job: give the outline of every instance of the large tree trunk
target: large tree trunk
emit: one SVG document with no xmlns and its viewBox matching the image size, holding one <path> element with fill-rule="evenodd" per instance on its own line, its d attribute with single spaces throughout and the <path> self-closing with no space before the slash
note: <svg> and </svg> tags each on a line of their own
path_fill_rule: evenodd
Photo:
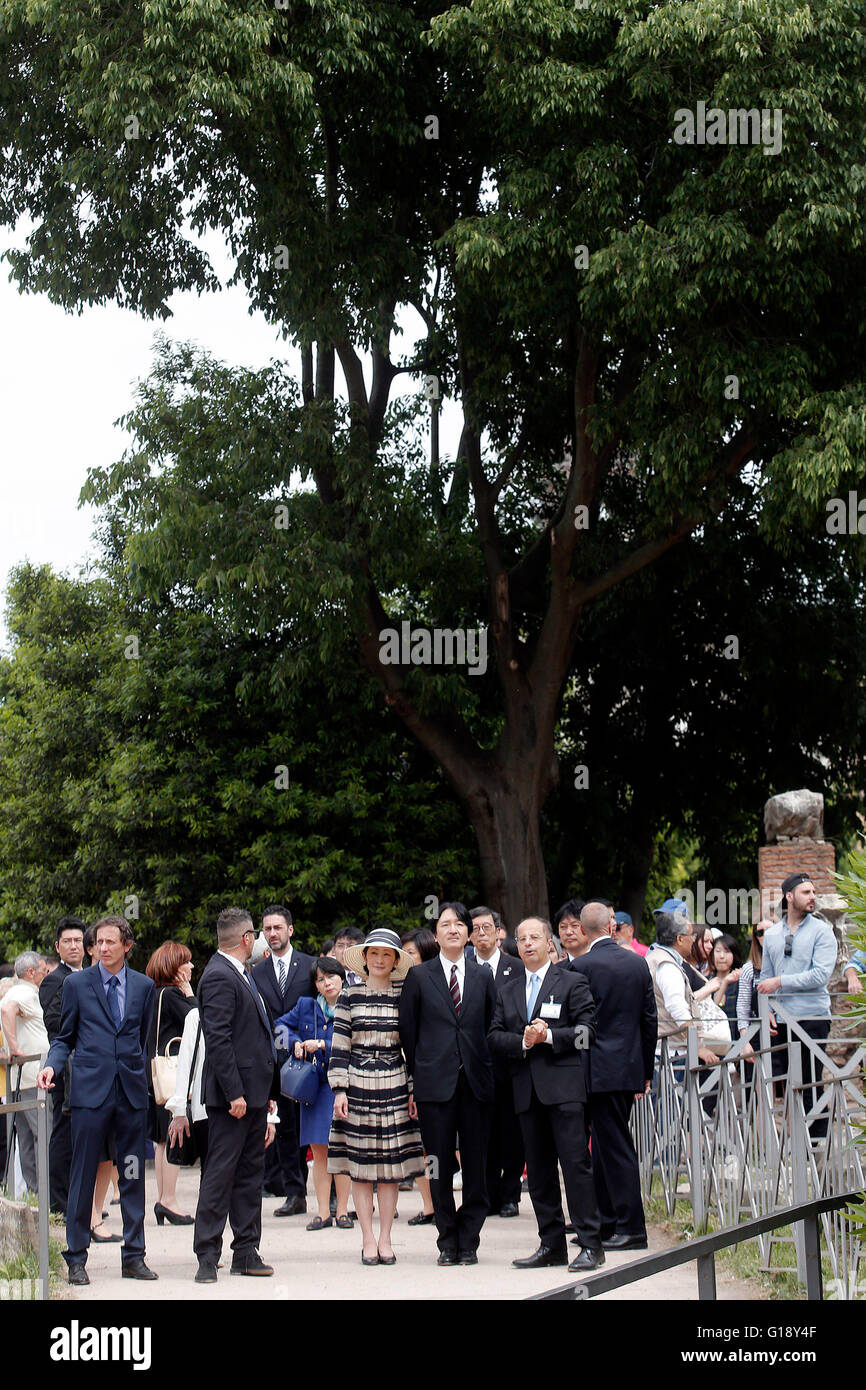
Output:
<svg viewBox="0 0 866 1390">
<path fill-rule="evenodd" d="M 512 934 L 523 917 L 535 914 L 548 917 L 548 895 L 540 832 L 541 804 L 530 777 L 522 778 L 519 766 L 507 774 L 495 777 L 463 797 L 477 837 L 484 902 L 501 913 L 505 923 Z"/>
</svg>

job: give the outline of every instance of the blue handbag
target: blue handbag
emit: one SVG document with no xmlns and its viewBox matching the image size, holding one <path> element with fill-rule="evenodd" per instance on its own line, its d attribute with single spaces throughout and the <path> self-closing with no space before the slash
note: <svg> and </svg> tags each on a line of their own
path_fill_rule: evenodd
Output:
<svg viewBox="0 0 866 1390">
<path fill-rule="evenodd" d="M 315 1102 L 322 1079 L 321 1068 L 315 1063 L 290 1057 L 280 1068 L 280 1090 L 283 1095 L 302 1104 L 311 1105 Z"/>
</svg>

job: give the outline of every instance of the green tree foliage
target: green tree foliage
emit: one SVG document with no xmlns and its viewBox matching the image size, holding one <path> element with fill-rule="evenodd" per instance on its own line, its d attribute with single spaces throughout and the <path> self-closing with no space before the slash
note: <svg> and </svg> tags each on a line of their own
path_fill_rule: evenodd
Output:
<svg viewBox="0 0 866 1390">
<path fill-rule="evenodd" d="M 763 840 L 763 803 L 768 796 L 799 786 L 818 787 L 825 793 L 827 834 L 841 849 L 859 806 L 864 752 L 866 653 L 866 608 L 863 578 L 824 537 L 803 535 L 795 556 L 783 557 L 761 532 L 759 511 L 748 487 L 740 487 L 727 508 L 725 524 L 691 537 L 626 587 L 611 592 L 589 614 L 576 649 L 575 673 L 566 696 L 558 736 L 561 767 L 588 766 L 588 786 L 580 789 L 565 775 L 547 807 L 545 838 L 553 898 L 564 899 L 570 886 L 607 894 L 618 886 L 622 905 L 640 920 L 649 867 L 655 891 L 704 883 L 721 887 L 757 888 L 757 847 Z M 688 839 L 695 861 L 685 876 L 666 863 L 668 841 Z"/>
<path fill-rule="evenodd" d="M 279 370 L 253 392 L 283 402 L 280 488 L 289 489 L 294 468 L 313 490 L 293 507 L 293 535 L 304 535 L 307 601 L 338 611 L 393 713 L 450 780 L 476 829 L 484 894 L 512 918 L 546 903 L 540 815 L 559 774 L 555 730 L 577 640 L 591 606 L 725 511 L 734 479 L 745 476 L 761 500 L 763 525 L 793 544 L 802 525 L 823 526 L 826 497 L 860 479 L 866 436 L 864 385 L 864 8 L 861 0 L 791 6 L 787 0 L 602 0 L 481 0 L 445 8 L 364 0 L 151 0 L 121 8 L 104 0 L 0 0 L 0 146 L 10 149 L 0 176 L 0 221 L 29 217 L 34 226 L 10 261 L 19 284 L 71 307 L 112 299 L 160 316 L 175 288 L 215 288 L 215 277 L 192 233 L 213 227 L 224 233 L 249 296 L 302 350 L 300 389 L 284 392 Z M 296 621 L 293 553 L 274 574 L 254 514 L 238 532 L 220 527 L 199 579 L 244 612 L 292 598 L 281 619 Z M 431 373 L 458 403 L 463 424 L 455 459 L 433 459 L 421 488 L 389 405 L 397 375 Z M 490 678 L 382 665 L 379 631 L 404 619 L 447 628 L 490 624 Z M 678 112 L 707 108 L 781 111 L 782 145 L 677 142 Z M 235 446 L 214 442 L 221 464 L 210 508 L 219 507 L 227 469 L 248 470 L 253 513 L 272 474 L 247 434 L 245 389 L 228 415 Z M 128 550 L 155 591 L 171 584 L 189 530 L 171 514 Z M 396 359 L 398 315 L 412 306 L 425 328 L 418 349 Z M 337 363 L 349 405 L 337 402 Z"/>
<path fill-rule="evenodd" d="M 257 912 L 270 900 L 291 905 L 301 943 L 317 944 L 338 924 L 386 922 L 402 929 L 423 921 L 424 899 L 472 882 L 473 856 L 461 839 L 459 807 L 439 774 L 360 691 L 357 668 L 343 652 L 304 683 L 284 679 L 285 638 L 230 637 L 197 605 L 134 603 L 108 581 L 68 581 L 43 568 L 22 567 L 13 576 L 8 603 L 14 653 L 0 664 L 0 936 L 7 947 L 51 942 L 56 919 L 73 910 L 92 920 L 102 910 L 124 911 L 135 923 L 144 953 L 169 936 L 210 948 L 216 913 L 233 900 Z M 324 700 L 326 681 L 335 700 Z"/>
</svg>

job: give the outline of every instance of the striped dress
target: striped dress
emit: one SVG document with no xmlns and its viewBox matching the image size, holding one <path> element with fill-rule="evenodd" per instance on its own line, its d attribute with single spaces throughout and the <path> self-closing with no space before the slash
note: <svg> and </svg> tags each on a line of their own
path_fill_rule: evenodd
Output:
<svg viewBox="0 0 866 1390">
<path fill-rule="evenodd" d="M 348 1119 L 332 1121 L 328 1150 L 328 1173 L 348 1174 L 358 1182 L 399 1182 L 425 1173 L 424 1155 L 417 1123 L 409 1119 L 407 1072 L 398 1034 L 398 1004 L 403 981 L 394 981 L 385 993 L 373 992 L 364 984 L 344 987 L 336 1006 L 328 1080 L 333 1091 L 347 1091 Z"/>
</svg>

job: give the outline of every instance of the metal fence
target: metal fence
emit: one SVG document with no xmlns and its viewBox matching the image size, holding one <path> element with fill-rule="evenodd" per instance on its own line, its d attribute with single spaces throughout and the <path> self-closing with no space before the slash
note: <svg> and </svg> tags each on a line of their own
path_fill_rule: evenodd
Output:
<svg viewBox="0 0 866 1390">
<path fill-rule="evenodd" d="M 37 1153 L 38 1247 L 39 1278 L 37 1288 L 37 1297 L 42 1300 L 49 1300 L 49 1183 L 48 1174 L 49 1114 L 47 1092 L 38 1090 L 36 1097 L 16 1102 L 12 1100 L 11 1077 L 12 1067 L 9 1063 L 6 1073 L 6 1101 L 0 1116 L 6 1116 L 8 1165 L 13 1163 L 13 1134 L 15 1114 L 35 1109 L 37 1122 L 36 1145 Z M 15 1057 L 15 1065 L 45 1060 L 37 1054 L 32 1056 Z M 29 1281 L 20 1280 L 15 1282 L 24 1286 Z"/>
<path fill-rule="evenodd" d="M 843 1039 L 851 1054 L 842 1065 L 832 1060 L 826 1049 L 839 1047 L 839 1038 L 816 1043 L 780 1004 L 772 1004 L 775 1015 L 788 1029 L 788 1045 L 773 1046 L 766 997 L 759 996 L 760 1017 L 719 1063 L 707 1067 L 699 1061 L 696 1029 L 688 1029 L 688 1048 L 677 1051 L 662 1043 L 651 1094 L 635 1103 L 631 1129 L 639 1159 L 644 1199 L 661 1194 L 670 1215 L 678 1199 L 691 1201 L 696 1232 L 703 1232 L 711 1215 L 725 1228 L 825 1197 L 866 1188 L 866 1151 L 855 1141 L 865 1118 L 862 1082 L 866 1046 L 863 1039 Z M 829 1290 L 845 1301 L 866 1292 L 863 1239 L 842 1210 L 826 1210 L 820 1215 L 825 1251 L 831 1266 Z M 787 1237 L 770 1230 L 758 1235 L 762 1269 L 795 1272 L 801 1283 L 806 1283 L 807 1256 L 802 1226 Z"/>
</svg>

